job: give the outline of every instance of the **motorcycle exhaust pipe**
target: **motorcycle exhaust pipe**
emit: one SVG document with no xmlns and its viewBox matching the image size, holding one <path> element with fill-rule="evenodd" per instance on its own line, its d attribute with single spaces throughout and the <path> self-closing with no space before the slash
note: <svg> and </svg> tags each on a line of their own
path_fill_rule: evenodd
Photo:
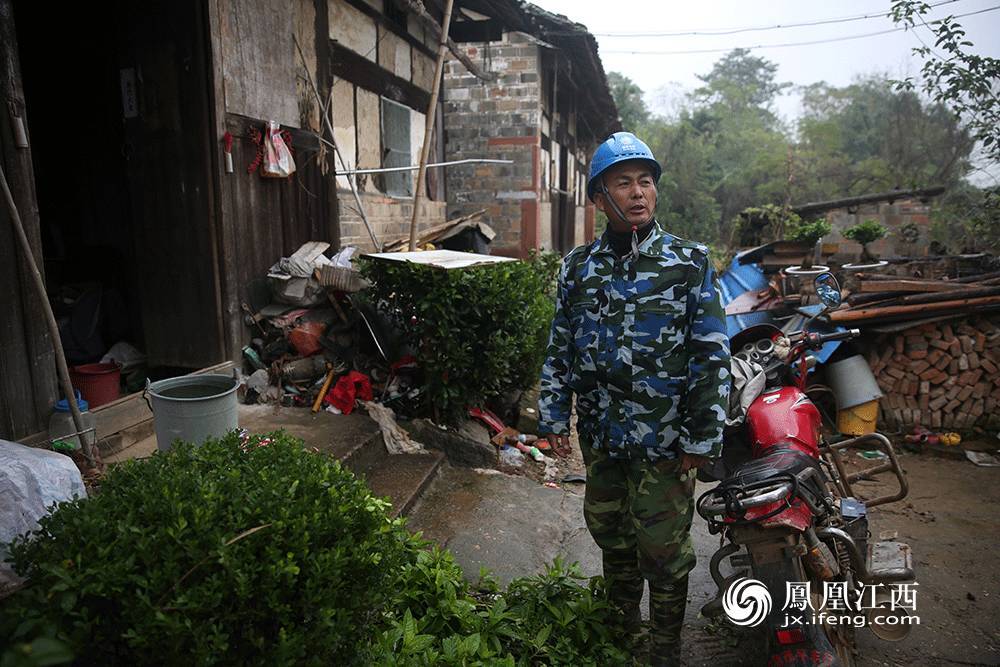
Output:
<svg viewBox="0 0 1000 667">
<path fill-rule="evenodd" d="M 898 608 L 893 609 L 890 591 L 878 591 L 875 597 L 874 606 L 866 610 L 867 620 L 867 626 L 872 633 L 880 639 L 893 642 L 905 639 L 910 633 L 912 629 L 912 618 L 906 609 Z"/>
</svg>

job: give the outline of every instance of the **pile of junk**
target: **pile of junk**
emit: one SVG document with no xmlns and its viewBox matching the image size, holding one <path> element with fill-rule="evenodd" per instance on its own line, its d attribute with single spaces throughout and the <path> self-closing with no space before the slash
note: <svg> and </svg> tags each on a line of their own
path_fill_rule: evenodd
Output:
<svg viewBox="0 0 1000 667">
<path fill-rule="evenodd" d="M 246 324 L 255 335 L 242 352 L 248 374 L 242 393 L 243 401 L 248 404 L 279 404 L 286 407 L 311 407 L 315 413 L 322 409 L 339 414 L 352 412 L 357 400 L 374 400 L 391 405 L 418 400 L 420 390 L 415 381 L 416 365 L 413 356 L 400 352 L 391 329 L 363 295 L 368 283 L 354 267 L 352 261 L 357 249 L 350 245 L 331 257 L 326 256 L 330 243 L 314 241 L 303 245 L 289 257 L 282 258 L 272 266 L 265 277 L 250 286 L 248 301 L 242 304 Z"/>
</svg>

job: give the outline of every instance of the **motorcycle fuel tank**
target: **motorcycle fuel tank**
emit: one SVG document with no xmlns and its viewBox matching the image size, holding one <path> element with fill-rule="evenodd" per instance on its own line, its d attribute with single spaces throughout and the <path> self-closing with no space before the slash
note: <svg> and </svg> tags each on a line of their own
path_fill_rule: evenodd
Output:
<svg viewBox="0 0 1000 667">
<path fill-rule="evenodd" d="M 795 387 L 784 386 L 765 391 L 752 403 L 747 412 L 746 422 L 752 451 L 755 458 L 774 445 L 784 443 L 794 446 L 817 458 L 819 454 L 818 444 L 821 424 L 821 417 L 818 410 L 805 393 Z"/>
</svg>

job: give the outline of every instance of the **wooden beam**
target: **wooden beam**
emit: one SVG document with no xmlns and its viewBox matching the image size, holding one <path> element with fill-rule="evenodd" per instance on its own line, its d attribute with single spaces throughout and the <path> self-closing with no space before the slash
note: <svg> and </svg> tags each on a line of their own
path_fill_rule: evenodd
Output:
<svg viewBox="0 0 1000 667">
<path fill-rule="evenodd" d="M 332 74 L 364 89 L 397 102 L 422 113 L 426 112 L 431 97 L 430 92 L 426 91 L 406 80 L 384 69 L 376 63 L 333 41 L 330 48 L 330 62 Z"/>
<path fill-rule="evenodd" d="M 331 68 L 329 29 L 329 0 L 314 0 L 316 17 L 315 26 L 316 75 L 315 82 L 323 101 L 332 106 L 331 95 L 333 80 Z M 321 209 L 324 219 L 323 227 L 329 240 L 335 249 L 340 249 L 340 214 L 336 183 L 336 160 L 333 150 L 328 150 L 325 154 L 325 167 L 320 196 L 323 203 Z M 331 114 L 331 109 L 320 108 L 320 113 Z M 322 119 L 320 129 L 322 133 Z"/>
<path fill-rule="evenodd" d="M 470 59 L 466 54 L 451 38 L 447 36 L 446 45 L 451 52 L 466 68 L 472 74 L 481 80 L 489 82 L 494 81 L 498 78 L 498 72 L 486 72 Z M 442 39 L 442 28 L 432 16 L 428 13 L 421 0 L 399 0 L 401 5 L 418 17 L 425 26 L 431 30 L 435 37 Z M 390 3 L 395 0 L 385 0 Z"/>
<path fill-rule="evenodd" d="M 851 322 L 872 319 L 896 317 L 912 315 L 918 316 L 924 313 L 951 310 L 973 310 L 977 308 L 992 306 L 1000 306 L 1000 295 L 997 296 L 951 300 L 937 303 L 878 307 L 832 311 L 829 315 L 830 320 L 834 322 Z"/>
<path fill-rule="evenodd" d="M 436 56 L 436 52 L 422 41 L 391 21 L 381 12 L 363 0 L 344 0 L 347 4 L 365 14 L 374 20 L 378 25 L 399 37 L 424 54 L 432 58 Z M 391 3 L 394 0 L 384 0 Z"/>
<path fill-rule="evenodd" d="M 902 292 L 941 292 L 967 289 L 970 285 L 962 284 L 955 284 L 947 281 L 913 280 L 899 279 L 901 280 L 871 281 L 873 282 L 864 281 L 860 282 L 860 292 L 864 293 L 875 292 L 887 292 L 891 291 Z"/>
</svg>

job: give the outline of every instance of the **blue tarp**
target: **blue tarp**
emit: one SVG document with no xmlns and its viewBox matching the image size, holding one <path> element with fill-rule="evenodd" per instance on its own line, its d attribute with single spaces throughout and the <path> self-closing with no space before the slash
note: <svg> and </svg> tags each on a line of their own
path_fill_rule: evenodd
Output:
<svg viewBox="0 0 1000 667">
<path fill-rule="evenodd" d="M 758 264 L 740 265 L 735 257 L 727 270 L 720 275 L 720 285 L 723 305 L 726 306 L 748 290 L 762 290 L 768 288 L 768 280 Z M 727 332 L 730 337 L 751 326 L 757 324 L 768 323 L 773 320 L 768 312 L 756 312 L 744 314 L 727 316 Z"/>
<path fill-rule="evenodd" d="M 726 306 L 744 293 L 751 290 L 762 290 L 768 288 L 768 280 L 758 264 L 739 264 L 738 257 L 733 259 L 728 269 L 719 276 L 723 306 Z M 726 316 L 727 332 L 730 337 L 751 326 L 758 324 L 770 323 L 780 327 L 783 331 L 790 332 L 800 330 L 806 318 L 801 315 L 794 315 L 791 319 L 776 322 L 769 311 Z M 825 363 L 839 346 L 841 341 L 826 343 L 815 355 L 819 363 Z M 823 333 L 846 331 L 843 327 L 831 325 L 821 321 L 813 321 L 808 330 Z M 814 315 L 823 307 L 819 304 L 801 307 L 801 311 Z"/>
</svg>

